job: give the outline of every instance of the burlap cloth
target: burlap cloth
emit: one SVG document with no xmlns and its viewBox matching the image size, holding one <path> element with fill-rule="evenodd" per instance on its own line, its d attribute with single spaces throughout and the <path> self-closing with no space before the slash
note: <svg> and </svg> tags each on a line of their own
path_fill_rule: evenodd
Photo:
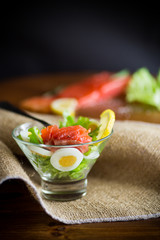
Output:
<svg viewBox="0 0 160 240">
<path fill-rule="evenodd" d="M 88 188 L 87 195 L 80 199 L 68 202 L 52 202 L 41 197 L 41 190 L 39 177 L 19 148 L 15 141 L 11 138 L 11 133 L 14 127 L 20 124 L 30 120 L 24 117 L 2 110 L 0 110 L 0 181 L 2 184 L 5 180 L 17 178 L 23 180 L 26 184 L 29 190 L 45 210 L 52 218 L 68 224 L 93 222 L 116 221 L 122 221 L 153 218 L 160 216 L 160 129 L 158 125 L 153 125 L 140 122 L 124 121 L 116 121 L 114 128 L 114 133 L 108 143 L 101 156 L 92 169 L 88 177 Z M 43 115 L 45 119 L 53 123 L 58 121 L 57 117 Z M 40 114 L 36 116 L 42 117 Z"/>
</svg>

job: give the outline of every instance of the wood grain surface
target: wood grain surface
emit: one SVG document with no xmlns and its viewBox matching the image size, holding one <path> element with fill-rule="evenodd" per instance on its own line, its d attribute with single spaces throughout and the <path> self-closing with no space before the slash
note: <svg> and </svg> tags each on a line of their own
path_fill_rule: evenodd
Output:
<svg viewBox="0 0 160 240">
<path fill-rule="evenodd" d="M 149 240 L 156 239 L 160 239 L 160 218 L 147 220 L 143 220 L 123 222 L 114 222 L 98 223 L 67 225 L 54 220 L 44 212 L 39 203 L 35 201 L 22 181 L 18 180 L 9 180 L 0 185 L 0 239 L 4 240 L 7 239 L 46 239 L 51 240 L 49 239 L 86 240 L 120 239 L 144 239 Z M 89 74 L 77 73 L 68 73 L 66 74 L 58 74 L 38 76 L 33 76 L 11 79 L 7 79 L 0 83 L 0 100 L 6 100 L 18 106 L 20 101 L 27 97 L 42 94 L 60 84 L 68 84 L 72 82 L 78 81 Z"/>
</svg>

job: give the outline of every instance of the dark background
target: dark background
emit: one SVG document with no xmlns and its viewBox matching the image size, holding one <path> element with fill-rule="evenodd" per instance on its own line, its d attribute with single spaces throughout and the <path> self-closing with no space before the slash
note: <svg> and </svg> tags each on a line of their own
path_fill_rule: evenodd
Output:
<svg viewBox="0 0 160 240">
<path fill-rule="evenodd" d="M 11 77 L 15 77 L 27 75 L 60 72 L 100 71 L 104 70 L 115 71 L 126 69 L 134 71 L 141 67 L 147 67 L 154 74 L 156 74 L 160 65 L 160 17 L 159 7 L 155 5 L 151 7 L 150 5 L 146 8 L 146 4 L 140 8 L 140 5 L 128 6 L 123 5 L 117 6 L 115 2 L 114 6 L 99 4 L 77 4 L 75 5 L 61 2 L 43 6 L 39 4 L 30 6 L 27 5 L 22 7 L 14 5 L 7 5 L 1 8 L 3 15 L 1 22 L 1 39 L 0 70 L 0 79 L 2 80 Z"/>
</svg>

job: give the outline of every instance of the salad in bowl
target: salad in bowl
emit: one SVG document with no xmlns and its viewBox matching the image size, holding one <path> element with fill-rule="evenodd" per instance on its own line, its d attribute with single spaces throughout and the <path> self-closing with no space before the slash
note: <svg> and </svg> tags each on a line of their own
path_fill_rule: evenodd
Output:
<svg viewBox="0 0 160 240">
<path fill-rule="evenodd" d="M 59 121 L 59 125 L 50 125 L 45 127 L 37 123 L 37 125 L 30 123 L 26 123 L 19 126 L 14 129 L 12 135 L 15 140 L 41 178 L 42 193 L 45 198 L 52 200 L 60 201 L 73 200 L 81 197 L 86 194 L 87 184 L 87 176 L 95 162 L 99 157 L 106 144 L 107 141 L 111 136 L 113 132 L 113 127 L 115 120 L 115 115 L 113 111 L 107 108 L 100 116 L 100 121 L 81 116 L 76 119 L 73 115 L 69 115 L 67 111 L 63 113 L 63 121 Z"/>
</svg>

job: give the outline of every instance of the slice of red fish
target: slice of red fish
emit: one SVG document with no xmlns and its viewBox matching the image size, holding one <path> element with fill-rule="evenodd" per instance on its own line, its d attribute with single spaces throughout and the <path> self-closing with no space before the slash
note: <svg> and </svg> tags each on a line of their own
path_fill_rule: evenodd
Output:
<svg viewBox="0 0 160 240">
<path fill-rule="evenodd" d="M 130 79 L 130 75 L 124 75 L 118 76 L 114 74 L 112 74 L 108 72 L 102 72 L 100 73 L 91 75 L 91 76 L 77 83 L 72 84 L 69 86 L 63 89 L 56 95 L 49 97 L 43 96 L 39 97 L 35 97 L 27 99 L 21 102 L 21 107 L 27 110 L 44 113 L 50 113 L 51 111 L 50 105 L 53 100 L 59 98 L 76 98 L 78 101 L 78 105 L 77 109 L 80 109 L 86 107 L 95 106 L 98 102 L 102 102 L 104 100 L 110 99 L 116 96 L 118 96 L 124 92 L 128 83 Z"/>
</svg>

